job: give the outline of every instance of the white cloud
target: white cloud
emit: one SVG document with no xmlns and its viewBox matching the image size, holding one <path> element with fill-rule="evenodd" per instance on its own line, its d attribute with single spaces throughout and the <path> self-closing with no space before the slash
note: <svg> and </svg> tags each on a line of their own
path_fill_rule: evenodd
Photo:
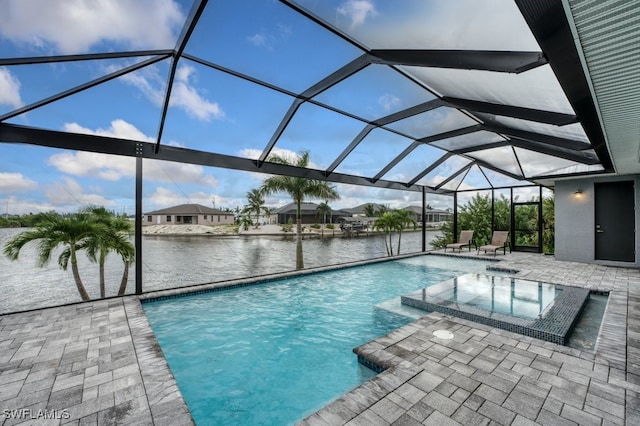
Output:
<svg viewBox="0 0 640 426">
<path fill-rule="evenodd" d="M 378 103 L 384 108 L 384 110 L 388 112 L 396 108 L 400 105 L 400 99 L 396 96 L 389 94 L 385 94 L 378 99 Z"/>
<path fill-rule="evenodd" d="M 122 157 L 82 151 L 83 152 L 65 152 L 53 155 L 48 159 L 48 163 L 63 173 L 75 176 L 91 177 L 109 181 L 117 181 L 125 177 L 131 177 L 135 176 L 135 159 L 128 157 Z"/>
<path fill-rule="evenodd" d="M 30 190 L 35 189 L 37 186 L 36 182 L 32 180 L 27 178 L 20 173 L 16 173 L 0 172 L 0 193 L 9 193 L 22 192 Z"/>
<path fill-rule="evenodd" d="M 274 50 L 274 49 L 279 42 L 285 41 L 290 38 L 293 33 L 291 27 L 280 23 L 277 23 L 275 27 L 268 30 L 263 30 L 252 35 L 246 37 L 246 40 L 253 46 L 266 49 L 270 51 Z"/>
<path fill-rule="evenodd" d="M 202 97 L 198 92 L 197 89 L 189 84 L 188 80 L 183 81 L 179 80 L 174 82 L 170 101 L 170 105 L 179 107 L 186 111 L 188 115 L 199 120 L 208 122 L 212 119 L 223 119 L 226 115 L 217 102 L 211 102 Z"/>
<path fill-rule="evenodd" d="M 162 105 L 166 88 L 166 78 L 160 76 L 157 66 L 148 66 L 144 68 L 124 75 L 118 79 L 135 87 L 154 105 L 158 107 Z M 108 67 L 106 71 L 110 73 L 120 69 L 115 67 Z"/>
<path fill-rule="evenodd" d="M 171 140 L 165 143 L 167 144 L 165 145 L 170 146 L 182 148 L 185 148 L 186 146 L 185 144 L 174 140 Z"/>
<path fill-rule="evenodd" d="M 185 183 L 190 183 L 199 184 L 211 187 L 218 187 L 218 181 L 214 176 L 206 174 L 204 167 L 197 165 L 147 159 L 144 162 L 143 172 L 145 180 L 160 182 Z"/>
<path fill-rule="evenodd" d="M 49 157 L 48 163 L 60 171 L 75 176 L 93 177 L 110 181 L 117 181 L 123 178 L 131 178 L 135 176 L 135 158 L 80 151 L 78 152 L 65 152 Z M 203 166 L 148 159 L 144 159 L 143 170 L 145 180 L 161 182 L 186 183 L 192 183 L 215 187 L 219 184 L 214 176 L 207 174 Z M 66 131 L 120 138 L 124 138 L 143 141 L 154 141 L 151 137 L 146 135 L 134 126 L 123 120 L 113 120 L 109 128 L 93 130 L 83 127 L 76 123 L 68 123 L 63 127 Z"/>
<path fill-rule="evenodd" d="M 380 3 L 388 10 L 374 11 L 371 15 L 376 17 L 375 25 L 362 25 L 367 18 L 368 2 L 359 7 L 353 6 L 344 8 L 343 16 L 351 16 L 351 30 L 357 30 L 358 37 L 366 44 L 381 49 L 447 49 L 536 51 L 540 49 L 535 39 L 514 2 L 502 0 L 468 1 L 434 0 L 407 0 L 400 8 L 393 2 Z"/>
<path fill-rule="evenodd" d="M 337 10 L 338 14 L 347 17 L 351 22 L 350 27 L 353 29 L 362 25 L 366 21 L 368 16 L 374 17 L 378 14 L 372 0 L 347 0 L 339 6 Z"/>
<path fill-rule="evenodd" d="M 107 0 L 51 1 L 29 0 L 5 0 L 0 5 L 0 32 L 5 38 L 42 49 L 51 49 L 62 54 L 83 53 L 88 51 L 95 45 L 106 42 L 118 43 L 128 48 L 144 49 L 151 48 L 174 48 L 176 37 L 185 20 L 185 16 L 182 12 L 178 3 L 172 0 L 123 0 L 113 1 Z"/>
<path fill-rule="evenodd" d="M 187 82 L 188 82 L 191 76 L 195 74 L 195 70 L 192 66 L 184 65 L 177 68 L 175 77 L 180 81 Z"/>
<path fill-rule="evenodd" d="M 55 210 L 54 204 L 18 198 L 14 196 L 7 197 L 9 198 L 0 199 L 0 205 L 3 206 L 3 213 L 7 211 L 9 215 L 21 215 L 31 213 L 43 212 Z"/>
<path fill-rule="evenodd" d="M 271 151 L 270 155 L 277 155 L 287 159 L 293 163 L 299 159 L 300 157 L 298 153 L 294 151 L 282 148 L 274 147 Z M 253 148 L 247 148 L 239 151 L 238 156 L 245 158 L 254 159 L 258 159 L 262 153 L 262 150 L 257 149 Z M 308 168 L 315 169 L 322 169 L 310 159 L 309 163 Z"/>
<path fill-rule="evenodd" d="M 353 29 L 364 24 L 364 23 L 368 16 L 373 16 L 378 15 L 373 2 L 369 0 L 347 0 L 337 8 L 337 13 L 348 18 L 350 21 L 350 27 Z"/>
<path fill-rule="evenodd" d="M 85 193 L 81 185 L 73 179 L 69 177 L 64 177 L 61 181 L 46 185 L 44 192 L 46 199 L 54 206 L 81 206 L 89 204 L 107 206 L 116 205 L 113 201 L 107 199 L 103 196 L 99 194 L 91 194 Z"/>
<path fill-rule="evenodd" d="M 110 127 L 105 129 L 101 128 L 94 130 L 84 127 L 76 123 L 65 123 L 63 127 L 66 132 L 77 133 L 110 137 L 135 140 L 147 142 L 154 142 L 154 138 L 146 135 L 133 125 L 121 119 L 112 120 Z"/>
<path fill-rule="evenodd" d="M 213 193 L 201 192 L 197 192 L 186 195 L 176 192 L 164 187 L 157 187 L 154 193 L 149 196 L 148 201 L 154 206 L 153 209 L 161 208 L 188 203 L 193 203 L 212 207 L 215 201 L 215 208 L 221 208 L 234 206 L 238 204 L 236 199 L 228 199 Z"/>
<path fill-rule="evenodd" d="M 14 108 L 20 108 L 24 104 L 21 98 L 20 91 L 21 83 L 6 67 L 0 67 L 0 105 L 8 105 Z"/>
<path fill-rule="evenodd" d="M 261 33 L 257 33 L 253 35 L 246 38 L 253 45 L 259 47 L 265 47 L 270 48 L 270 46 L 268 42 L 268 36 L 265 34 Z"/>
<path fill-rule="evenodd" d="M 185 203 L 184 196 L 181 195 L 166 188 L 158 187 L 154 193 L 149 197 L 150 200 L 153 205 L 160 208 Z"/>
<path fill-rule="evenodd" d="M 182 109 L 191 117 L 199 120 L 208 122 L 212 119 L 225 119 L 225 113 L 217 102 L 212 102 L 204 98 L 193 84 L 196 77 L 196 69 L 188 65 L 184 65 L 177 68 L 170 100 L 170 106 L 174 106 Z M 160 76 L 156 67 L 150 66 L 135 72 L 127 74 L 121 77 L 122 81 L 135 87 L 141 91 L 144 96 L 156 106 L 161 106 L 164 100 L 166 86 L 164 78 Z M 110 69 L 107 71 L 113 71 L 116 69 Z"/>
</svg>

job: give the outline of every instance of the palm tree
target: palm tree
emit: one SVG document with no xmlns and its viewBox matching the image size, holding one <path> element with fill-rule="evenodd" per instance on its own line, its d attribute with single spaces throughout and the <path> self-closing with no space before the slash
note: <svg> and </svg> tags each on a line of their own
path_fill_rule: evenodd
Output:
<svg viewBox="0 0 640 426">
<path fill-rule="evenodd" d="M 375 205 L 372 204 L 368 204 L 364 206 L 364 213 L 366 217 L 372 217 L 376 216 L 376 209 Z"/>
<path fill-rule="evenodd" d="M 251 219 L 247 216 L 242 216 L 239 221 L 239 225 L 243 228 L 244 231 L 247 231 L 249 227 L 250 225 L 251 227 L 252 223 Z"/>
<path fill-rule="evenodd" d="M 58 259 L 58 264 L 63 270 L 67 270 L 69 259 L 71 263 L 71 267 L 75 283 L 80 296 L 83 301 L 91 300 L 79 275 L 77 256 L 78 248 L 96 233 L 100 231 L 100 226 L 85 212 L 72 215 L 63 216 L 56 214 L 48 214 L 38 225 L 34 230 L 26 231 L 19 234 L 5 244 L 4 253 L 10 260 L 17 260 L 21 249 L 28 243 L 34 241 L 39 241 L 37 256 L 37 266 L 42 267 L 48 263 L 54 250 L 61 245 L 65 248 Z"/>
<path fill-rule="evenodd" d="M 82 210 L 85 213 L 90 214 L 94 221 L 101 225 L 101 232 L 97 232 L 83 243 L 80 247 L 86 250 L 89 259 L 99 264 L 100 292 L 101 299 L 106 296 L 105 285 L 105 271 L 104 269 L 106 258 L 110 251 L 114 251 L 121 257 L 124 264 L 124 270 L 118 292 L 118 296 L 123 296 L 127 288 L 129 267 L 135 256 L 135 249 L 129 238 L 131 231 L 130 223 L 124 218 L 115 216 L 114 214 L 103 207 L 95 206 L 90 206 Z"/>
<path fill-rule="evenodd" d="M 301 205 L 306 197 L 323 199 L 327 201 L 339 199 L 339 195 L 333 186 L 324 181 L 299 177 L 281 176 L 274 176 L 264 180 L 261 190 L 265 195 L 269 195 L 280 192 L 285 192 L 289 194 L 296 205 L 297 239 L 296 250 L 296 269 L 301 269 L 304 267 L 302 247 Z M 269 157 L 268 161 L 275 163 L 303 168 L 307 167 L 309 163 L 309 151 L 304 151 L 294 160 L 277 155 L 273 155 Z"/>
<path fill-rule="evenodd" d="M 392 212 L 394 215 L 398 223 L 398 239 L 397 254 L 400 254 L 401 237 L 403 229 L 413 224 L 414 230 L 417 223 L 414 218 L 414 214 L 408 210 L 404 209 L 397 209 Z"/>
<path fill-rule="evenodd" d="M 374 216 L 381 216 L 385 213 L 390 211 L 390 209 L 388 205 L 379 205 L 375 212 Z"/>
<path fill-rule="evenodd" d="M 323 218 L 321 232 L 321 236 L 323 239 L 323 234 L 324 228 L 326 221 L 326 216 L 331 214 L 332 210 L 331 208 L 325 200 L 324 202 L 320 203 L 317 208 L 316 210 L 317 214 Z"/>
<path fill-rule="evenodd" d="M 259 228 L 259 221 L 260 213 L 263 212 L 267 217 L 270 213 L 269 208 L 264 205 L 265 201 L 263 192 L 259 189 L 253 189 L 248 192 L 247 193 L 248 204 L 243 208 L 242 212 L 248 214 L 255 213 L 256 217 L 255 228 Z"/>
<path fill-rule="evenodd" d="M 393 256 L 392 232 L 398 231 L 400 225 L 397 216 L 391 212 L 384 212 L 381 216 L 377 218 L 373 225 L 373 228 L 384 232 L 385 236 L 384 240 L 387 253 L 388 256 Z"/>
</svg>

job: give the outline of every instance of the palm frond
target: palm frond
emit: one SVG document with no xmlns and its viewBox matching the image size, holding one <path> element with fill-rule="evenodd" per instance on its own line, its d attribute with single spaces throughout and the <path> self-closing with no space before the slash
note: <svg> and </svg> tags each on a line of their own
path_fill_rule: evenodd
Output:
<svg viewBox="0 0 640 426">
<path fill-rule="evenodd" d="M 3 251 L 6 256 L 11 260 L 17 260 L 21 250 L 27 243 L 38 240 L 45 237 L 48 234 L 39 228 L 37 229 L 23 232 L 19 234 L 11 240 L 6 243 Z"/>
<path fill-rule="evenodd" d="M 60 268 L 66 271 L 68 267 L 69 260 L 71 256 L 71 251 L 69 247 L 66 247 L 59 256 L 58 259 L 58 264 Z"/>
</svg>

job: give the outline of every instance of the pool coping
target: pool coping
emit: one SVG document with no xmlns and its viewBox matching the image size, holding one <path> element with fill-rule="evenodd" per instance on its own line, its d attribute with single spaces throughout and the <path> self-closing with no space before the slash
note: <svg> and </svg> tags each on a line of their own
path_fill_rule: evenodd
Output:
<svg viewBox="0 0 640 426">
<path fill-rule="evenodd" d="M 537 318 L 531 319 L 507 315 L 464 304 L 458 304 L 430 294 L 436 288 L 455 282 L 459 277 L 447 280 L 424 289 L 417 290 L 401 297 L 402 304 L 430 312 L 435 311 L 531 337 L 559 344 L 564 345 L 589 297 L 590 291 L 583 288 L 553 284 L 562 291 L 556 296 L 554 300 Z M 547 284 L 542 282 L 511 277 L 499 277 L 503 279 L 516 280 L 533 283 L 538 285 Z M 483 275 L 487 277 L 493 277 L 487 274 L 465 274 L 469 275 Z"/>
</svg>

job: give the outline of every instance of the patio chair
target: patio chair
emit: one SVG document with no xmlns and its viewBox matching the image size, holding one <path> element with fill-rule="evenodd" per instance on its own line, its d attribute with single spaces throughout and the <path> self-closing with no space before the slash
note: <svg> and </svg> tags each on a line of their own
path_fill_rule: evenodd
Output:
<svg viewBox="0 0 640 426">
<path fill-rule="evenodd" d="M 510 244 L 508 240 L 509 231 L 494 231 L 492 237 L 490 244 L 481 246 L 478 249 L 478 255 L 480 250 L 484 250 L 485 255 L 489 251 L 493 251 L 495 256 L 498 249 L 503 249 L 503 254 L 507 255 L 506 254 L 506 249 L 509 245 L 509 250 L 511 254 L 511 249 Z"/>
<path fill-rule="evenodd" d="M 472 243 L 477 249 L 477 245 L 473 239 L 473 235 L 474 231 L 472 230 L 462 230 L 460 236 L 459 241 L 456 243 L 447 244 L 445 247 L 445 253 L 447 248 L 451 248 L 454 253 L 457 248 L 461 253 L 461 248 L 467 246 L 469 247 L 470 252 Z"/>
</svg>

